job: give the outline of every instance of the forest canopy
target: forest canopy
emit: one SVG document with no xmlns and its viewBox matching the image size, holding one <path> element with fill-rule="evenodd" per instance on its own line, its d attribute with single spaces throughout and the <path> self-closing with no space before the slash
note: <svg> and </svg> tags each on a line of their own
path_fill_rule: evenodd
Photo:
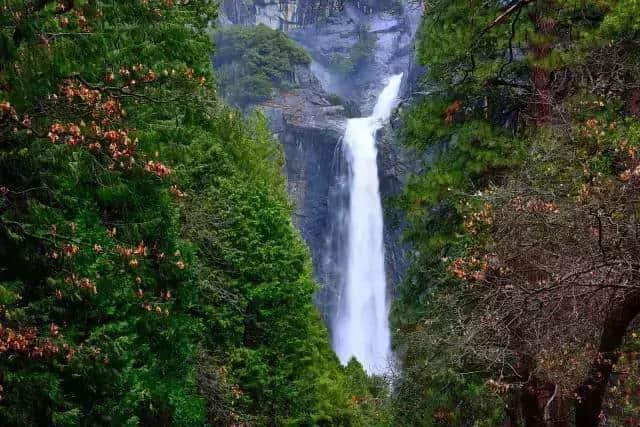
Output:
<svg viewBox="0 0 640 427">
<path fill-rule="evenodd" d="M 403 365 L 396 404 L 400 419 L 447 425 L 573 425 L 584 426 L 638 424 L 639 404 L 637 397 L 637 341 L 633 319 L 640 313 L 636 232 L 638 225 L 638 114 L 640 42 L 635 16 L 640 10 L 637 1 L 604 1 L 519 0 L 513 1 L 428 1 L 418 39 L 418 58 L 429 69 L 424 84 L 426 94 L 405 117 L 403 131 L 406 144 L 420 151 L 439 147 L 439 160 L 411 179 L 401 201 L 410 221 L 407 238 L 414 248 L 411 270 L 392 311 Z"/>
<path fill-rule="evenodd" d="M 246 118 L 217 98 L 210 63 L 212 45 L 207 28 L 217 11 L 209 1 L 18 1 L 3 1 L 0 24 L 0 424 L 16 426 L 51 425 L 297 425 L 338 424 L 367 425 L 368 414 L 351 404 L 354 394 L 371 392 L 361 384 L 362 369 L 356 362 L 348 369 L 341 367 L 329 348 L 327 333 L 311 300 L 315 289 L 308 251 L 291 222 L 291 210 L 281 173 L 282 152 L 259 113 Z M 276 73 L 288 73 L 293 63 L 309 61 L 303 52 L 287 44 L 293 62 L 275 63 L 279 52 L 266 53 Z"/>
</svg>

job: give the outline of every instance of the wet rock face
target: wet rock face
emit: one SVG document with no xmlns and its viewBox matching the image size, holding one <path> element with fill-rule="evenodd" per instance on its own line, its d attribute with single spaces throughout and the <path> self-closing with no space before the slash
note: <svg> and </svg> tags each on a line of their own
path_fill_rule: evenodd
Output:
<svg viewBox="0 0 640 427">
<path fill-rule="evenodd" d="M 311 25 L 320 20 L 341 11 L 344 5 L 344 0 L 235 0 L 224 0 L 221 5 L 221 20 L 222 24 L 253 25 L 263 24 L 273 29 L 278 29 L 286 32 L 294 29 Z"/>
<path fill-rule="evenodd" d="M 319 129 L 309 128 L 288 128 L 280 137 L 285 151 L 287 183 L 290 196 L 295 204 L 294 222 L 301 232 L 310 249 L 313 263 L 315 276 L 322 286 L 316 297 L 316 302 L 327 323 L 335 311 L 336 295 L 342 288 L 339 284 L 342 259 L 336 255 L 336 251 L 342 250 L 343 246 L 332 240 L 341 236 L 335 232 L 336 221 L 339 221 L 339 213 L 343 207 L 336 198 L 343 194 L 347 194 L 339 172 L 340 164 L 340 139 L 335 135 Z"/>
<path fill-rule="evenodd" d="M 401 111 L 396 111 L 390 122 L 379 131 L 377 136 L 378 146 L 378 155 L 377 160 L 379 173 L 380 189 L 384 211 L 384 229 L 385 261 L 387 280 L 392 294 L 397 284 L 404 278 L 408 263 L 408 252 L 410 248 L 402 241 L 402 235 L 407 225 L 407 221 L 403 212 L 393 207 L 393 199 L 401 194 L 409 176 L 420 171 L 420 167 L 423 163 L 423 158 L 400 144 L 402 125 L 402 116 Z"/>
<path fill-rule="evenodd" d="M 406 73 L 413 59 L 413 38 L 419 22 L 420 11 L 406 7 L 401 10 L 389 10 L 375 11 L 362 4 L 359 9 L 355 4 L 346 4 L 343 12 L 323 20 L 315 25 L 292 30 L 289 35 L 309 52 L 313 59 L 312 69 L 321 81 L 326 90 L 356 102 L 365 116 L 370 114 L 376 99 L 385 84 L 384 77 L 402 72 Z M 365 37 L 373 38 L 375 43 L 360 64 L 354 64 L 354 69 L 346 73 L 336 65 L 340 58 L 347 58 L 354 53 L 354 46 Z M 363 9 L 370 11 L 364 14 Z"/>
</svg>

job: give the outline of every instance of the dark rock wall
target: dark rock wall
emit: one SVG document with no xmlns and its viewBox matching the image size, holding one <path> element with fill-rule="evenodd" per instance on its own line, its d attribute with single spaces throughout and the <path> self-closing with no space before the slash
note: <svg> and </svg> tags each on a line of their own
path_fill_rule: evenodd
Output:
<svg viewBox="0 0 640 427">
<path fill-rule="evenodd" d="M 297 207 L 294 220 L 309 246 L 313 260 L 315 275 L 322 286 L 316 297 L 317 304 L 325 320 L 329 322 L 339 300 L 341 291 L 345 257 L 346 227 L 348 200 L 347 175 L 341 149 L 340 139 L 322 131 L 303 129 L 290 129 L 281 138 L 285 150 L 289 192 Z"/>
<path fill-rule="evenodd" d="M 286 32 L 292 29 L 311 25 L 331 15 L 340 13 L 344 7 L 344 0 L 223 0 L 221 4 L 221 24 L 250 25 L 264 24 L 274 29 L 279 29 Z"/>
</svg>

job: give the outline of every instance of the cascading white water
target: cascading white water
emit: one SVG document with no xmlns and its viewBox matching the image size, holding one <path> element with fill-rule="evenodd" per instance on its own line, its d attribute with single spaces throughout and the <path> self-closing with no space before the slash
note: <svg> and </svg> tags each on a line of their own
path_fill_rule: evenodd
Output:
<svg viewBox="0 0 640 427">
<path fill-rule="evenodd" d="M 376 133 L 389 118 L 396 102 L 403 74 L 392 76 L 380 95 L 370 117 L 350 119 L 347 124 L 344 140 L 347 158 L 350 166 L 350 206 L 349 210 L 347 267 L 344 293 L 336 314 L 333 329 L 333 343 L 336 353 L 344 365 L 354 356 L 370 374 L 383 374 L 387 369 L 391 356 L 386 282 L 384 261 L 383 220 L 378 177 L 376 139 Z"/>
</svg>

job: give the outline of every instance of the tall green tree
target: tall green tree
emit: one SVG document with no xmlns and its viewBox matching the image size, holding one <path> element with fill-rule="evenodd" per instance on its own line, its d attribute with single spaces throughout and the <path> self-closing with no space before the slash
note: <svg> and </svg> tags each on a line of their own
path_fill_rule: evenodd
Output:
<svg viewBox="0 0 640 427">
<path fill-rule="evenodd" d="M 638 8 L 635 2 L 517 0 L 509 2 L 436 1 L 427 3 L 418 46 L 419 59 L 429 70 L 424 90 L 428 93 L 405 118 L 405 140 L 414 148 L 440 151 L 439 159 L 410 181 L 403 200 L 412 225 L 407 236 L 415 249 L 409 278 L 401 288 L 393 316 L 406 373 L 400 380 L 399 411 L 403 417 L 422 405 L 427 409 L 426 423 L 497 423 L 500 417 L 534 426 L 565 422 L 573 404 L 578 425 L 597 425 L 604 415 L 602 401 L 629 324 L 636 311 L 636 287 L 614 292 L 605 291 L 626 282 L 621 272 L 612 285 L 598 262 L 588 263 L 590 247 L 605 248 L 607 262 L 636 253 L 631 249 L 616 253 L 627 242 L 624 230 L 634 228 L 635 215 L 623 214 L 636 200 L 628 182 L 635 160 L 637 77 L 631 72 L 639 57 L 637 32 L 628 15 Z M 586 221 L 614 222 L 615 230 L 601 228 L 585 237 L 578 227 Z M 547 354 L 571 354 L 566 360 L 560 357 L 550 365 Z M 573 309 L 559 308 L 555 301 L 573 302 Z M 590 210 L 594 214 L 582 219 L 578 213 Z M 540 290 L 542 280 L 556 284 Z M 585 266 L 589 280 L 577 273 Z M 531 307 L 532 295 L 541 303 Z M 567 282 L 567 277 L 581 278 L 578 282 Z M 572 258 L 575 253 L 585 254 L 585 258 Z"/>
<path fill-rule="evenodd" d="M 293 225 L 281 171 L 282 154 L 261 116 L 247 121 L 216 98 L 210 66 L 211 41 L 207 31 L 216 8 L 208 1 L 4 1 L 0 18 L 0 424 L 7 425 L 284 425 L 357 425 L 360 419 L 345 372 L 329 349 L 327 333 L 312 303 L 314 288 L 308 254 Z"/>
</svg>

